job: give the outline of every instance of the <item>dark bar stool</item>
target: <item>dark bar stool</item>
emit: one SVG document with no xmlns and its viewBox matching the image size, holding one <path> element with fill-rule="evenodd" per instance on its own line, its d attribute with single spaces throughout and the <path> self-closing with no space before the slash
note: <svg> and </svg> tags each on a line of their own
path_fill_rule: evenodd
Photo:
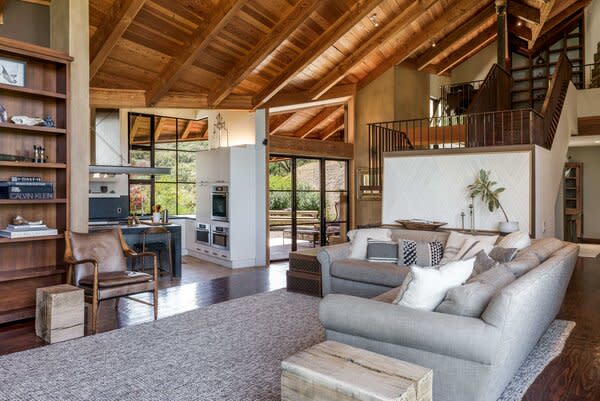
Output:
<svg viewBox="0 0 600 401">
<path fill-rule="evenodd" d="M 135 244 L 134 248 L 138 251 L 145 252 L 154 252 L 158 257 L 160 274 L 168 273 L 172 281 L 173 277 L 173 266 L 172 259 L 171 236 L 170 231 L 164 227 L 157 226 L 159 227 L 152 227 L 148 228 L 143 231 L 143 240 L 141 244 Z M 166 253 L 168 261 L 168 270 L 164 269 L 163 261 Z M 142 271 L 145 270 L 145 265 L 142 266 Z"/>
</svg>

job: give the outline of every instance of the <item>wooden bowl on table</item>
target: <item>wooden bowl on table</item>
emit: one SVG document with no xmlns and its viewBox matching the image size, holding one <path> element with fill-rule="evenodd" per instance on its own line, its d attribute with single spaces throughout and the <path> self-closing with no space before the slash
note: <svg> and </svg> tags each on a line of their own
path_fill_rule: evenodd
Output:
<svg viewBox="0 0 600 401">
<path fill-rule="evenodd" d="M 401 224 L 405 228 L 411 230 L 435 231 L 448 223 L 442 222 L 422 220 L 396 220 L 397 223 Z"/>
</svg>

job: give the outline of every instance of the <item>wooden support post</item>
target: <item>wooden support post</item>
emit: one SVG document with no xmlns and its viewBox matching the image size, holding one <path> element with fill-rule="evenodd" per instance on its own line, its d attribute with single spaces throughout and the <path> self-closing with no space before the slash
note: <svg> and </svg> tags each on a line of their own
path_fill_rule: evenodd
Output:
<svg viewBox="0 0 600 401">
<path fill-rule="evenodd" d="M 507 19 L 507 0 L 496 0 L 495 3 L 496 7 L 497 21 L 497 28 L 498 32 L 497 39 L 497 64 L 506 69 L 510 68 L 509 67 L 508 38 Z"/>
</svg>

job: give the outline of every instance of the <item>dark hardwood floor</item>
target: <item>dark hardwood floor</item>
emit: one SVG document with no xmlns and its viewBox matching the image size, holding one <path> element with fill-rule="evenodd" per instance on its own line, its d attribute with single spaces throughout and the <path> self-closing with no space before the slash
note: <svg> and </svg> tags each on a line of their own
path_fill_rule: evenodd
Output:
<svg viewBox="0 0 600 401">
<path fill-rule="evenodd" d="M 530 388 L 522 401 L 600 401 L 600 258 L 595 259 L 580 259 L 574 273 L 558 318 L 575 321 L 577 325 L 568 340 L 563 353 L 550 364 Z M 168 279 L 161 279 L 159 318 L 163 318 L 197 308 L 232 299 L 285 287 L 285 265 L 276 265 L 270 269 L 261 268 L 243 269 L 236 271 L 196 263 L 193 259 L 188 259 L 183 278 L 172 282 Z M 153 320 L 151 307 L 123 299 L 117 312 L 112 302 L 107 302 L 100 308 L 99 331 L 105 331 Z M 0 325 L 0 355 L 41 346 L 45 343 L 34 335 L 33 320 L 10 324 Z"/>
</svg>

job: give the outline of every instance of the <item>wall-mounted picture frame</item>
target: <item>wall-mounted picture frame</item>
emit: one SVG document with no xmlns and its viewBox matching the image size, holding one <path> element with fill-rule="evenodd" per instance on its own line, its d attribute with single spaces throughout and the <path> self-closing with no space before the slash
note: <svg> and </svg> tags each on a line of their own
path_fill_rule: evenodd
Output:
<svg viewBox="0 0 600 401">
<path fill-rule="evenodd" d="M 0 57 L 0 84 L 4 84 L 16 86 L 21 87 L 25 87 L 25 73 L 26 63 L 22 61 Z"/>
<path fill-rule="evenodd" d="M 357 199 L 362 201 L 371 200 L 381 200 L 381 190 L 371 187 L 371 177 L 370 172 L 368 168 L 357 168 L 356 173 L 356 189 Z"/>
</svg>

